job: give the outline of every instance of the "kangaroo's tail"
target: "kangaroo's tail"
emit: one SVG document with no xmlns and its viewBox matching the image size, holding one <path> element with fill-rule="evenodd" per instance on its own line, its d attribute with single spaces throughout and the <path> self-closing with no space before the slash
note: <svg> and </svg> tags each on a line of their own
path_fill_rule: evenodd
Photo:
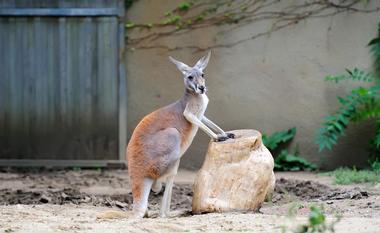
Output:
<svg viewBox="0 0 380 233">
<path fill-rule="evenodd" d="M 106 211 L 97 215 L 97 219 L 117 219 L 128 218 L 133 215 L 132 214 L 127 212 L 112 210 L 108 210 L 110 211 Z"/>
</svg>

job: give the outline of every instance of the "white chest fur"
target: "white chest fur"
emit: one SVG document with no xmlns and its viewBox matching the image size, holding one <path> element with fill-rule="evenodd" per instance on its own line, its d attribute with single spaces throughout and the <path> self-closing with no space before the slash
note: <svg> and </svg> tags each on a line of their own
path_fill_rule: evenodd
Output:
<svg viewBox="0 0 380 233">
<path fill-rule="evenodd" d="M 197 96 L 189 101 L 187 110 L 197 117 L 199 120 L 203 120 L 202 119 L 207 108 L 207 107 L 209 100 L 205 93 L 201 95 Z M 197 125 L 192 124 L 191 129 L 191 130 L 187 139 L 183 144 L 181 148 L 181 157 L 184 153 L 188 148 L 192 142 L 196 134 L 198 129 Z"/>
<path fill-rule="evenodd" d="M 197 100 L 195 104 L 197 106 L 193 109 L 195 110 L 194 114 L 201 120 L 204 115 L 205 111 L 206 111 L 209 100 L 206 94 L 203 94 L 199 96 L 199 100 Z"/>
</svg>

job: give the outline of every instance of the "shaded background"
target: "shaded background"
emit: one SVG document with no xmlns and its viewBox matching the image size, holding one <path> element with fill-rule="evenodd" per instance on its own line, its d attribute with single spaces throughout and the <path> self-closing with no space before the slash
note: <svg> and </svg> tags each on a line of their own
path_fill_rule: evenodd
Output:
<svg viewBox="0 0 380 233">
<path fill-rule="evenodd" d="M 379 17 L 379 11 L 370 13 L 346 11 L 324 17 L 309 18 L 279 30 L 230 46 L 230 44 L 245 38 L 268 31 L 275 20 L 270 19 L 237 27 L 225 26 L 214 26 L 193 30 L 183 34 L 168 36 L 149 42 L 148 46 L 129 46 L 127 53 L 128 135 L 128 140 L 139 121 L 147 114 L 180 98 L 184 90 L 180 72 L 166 59 L 170 55 L 192 66 L 209 48 L 216 44 L 222 46 L 212 49 L 212 57 L 206 69 L 209 103 L 206 115 L 226 130 L 249 128 L 256 129 L 268 134 L 291 127 L 297 127 L 297 134 L 292 143 L 298 145 L 301 155 L 313 162 L 321 164 L 322 168 L 329 169 L 344 165 L 366 165 L 368 152 L 365 146 L 370 138 L 375 133 L 371 123 L 352 124 L 333 150 L 320 153 L 313 141 L 316 131 L 319 127 L 323 117 L 337 109 L 336 96 L 342 95 L 353 86 L 348 82 L 343 85 L 336 85 L 324 82 L 324 76 L 343 73 L 345 68 L 360 67 L 364 69 L 370 69 L 372 63 L 367 45 L 370 39 L 375 36 Z M 134 22 L 161 22 L 165 12 L 176 8 L 179 2 L 172 0 L 140 0 L 135 2 L 127 12 L 127 19 Z M 193 143 L 181 161 L 181 166 L 187 168 L 197 168 L 201 166 L 209 139 L 203 132 L 199 131 Z M 270 7 L 269 10 L 279 10 L 301 1 L 283 1 Z M 129 37 L 135 38 L 146 33 L 146 29 L 135 29 L 126 32 Z M 370 1 L 363 9 L 375 9 L 380 7 L 380 1 Z M 200 48 L 180 48 L 195 45 Z"/>
</svg>

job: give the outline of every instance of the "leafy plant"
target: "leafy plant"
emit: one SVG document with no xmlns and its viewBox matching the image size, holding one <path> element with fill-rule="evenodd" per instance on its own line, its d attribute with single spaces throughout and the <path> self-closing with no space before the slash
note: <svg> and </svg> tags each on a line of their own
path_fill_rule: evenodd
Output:
<svg viewBox="0 0 380 233">
<path fill-rule="evenodd" d="M 177 15 L 172 15 L 170 14 L 162 23 L 162 25 L 169 25 L 178 24 L 180 22 L 181 18 L 181 16 Z"/>
<path fill-rule="evenodd" d="M 305 224 L 299 225 L 295 232 L 300 233 L 304 233 L 325 232 L 335 232 L 334 228 L 336 223 L 340 221 L 341 217 L 339 216 L 338 215 L 334 221 L 328 224 L 326 221 L 326 217 L 325 215 L 323 206 L 317 207 L 319 206 L 311 206 L 307 224 Z"/>
<path fill-rule="evenodd" d="M 284 171 L 290 171 L 311 170 L 315 170 L 317 166 L 309 162 L 305 159 L 298 156 L 299 154 L 298 149 L 291 152 L 287 149 L 283 149 L 278 154 L 276 153 L 279 147 L 290 141 L 295 137 L 296 133 L 296 127 L 282 131 L 276 132 L 268 137 L 265 133 L 262 137 L 264 145 L 271 151 L 275 158 L 274 160 L 275 164 L 275 170 Z"/>
<path fill-rule="evenodd" d="M 303 224 L 294 225 L 295 219 L 297 212 L 297 210 L 301 208 L 305 208 L 304 206 L 299 204 L 300 203 L 296 203 L 289 207 L 287 217 L 291 220 L 290 223 L 292 225 L 284 225 L 280 226 L 283 233 L 288 232 L 286 231 L 290 230 L 295 233 L 310 233 L 321 232 L 319 233 L 326 232 L 335 232 L 335 226 L 341 219 L 341 215 L 336 215 L 334 219 L 329 223 L 327 220 L 323 206 L 311 205 L 309 208 L 309 214 L 307 223 Z"/>
<path fill-rule="evenodd" d="M 181 11 L 185 11 L 189 10 L 193 3 L 192 2 L 188 2 L 187 1 L 180 3 L 178 7 L 179 10 Z"/>
<path fill-rule="evenodd" d="M 296 129 L 294 126 L 293 128 L 282 131 L 276 132 L 269 136 L 263 134 L 262 139 L 264 144 L 268 149 L 272 151 L 276 149 L 280 144 L 285 143 L 291 140 L 295 137 L 296 133 Z"/>
<path fill-rule="evenodd" d="M 372 168 L 372 170 L 358 170 L 355 168 L 349 169 L 351 168 L 339 168 L 333 171 L 325 173 L 324 174 L 329 176 L 333 176 L 335 180 L 334 182 L 337 184 L 341 184 L 343 185 L 357 183 L 380 183 L 380 168 L 375 164 Z"/>
<path fill-rule="evenodd" d="M 314 170 L 318 167 L 316 165 L 312 163 L 301 157 L 299 157 L 297 151 L 296 153 L 292 153 L 287 150 L 282 150 L 278 156 L 274 159 L 275 165 L 275 170 L 284 171 L 293 171 L 307 170 L 309 171 Z"/>
<path fill-rule="evenodd" d="M 374 137 L 371 141 L 371 144 L 376 152 L 375 153 L 378 158 L 379 156 L 378 150 L 380 149 L 380 90 L 379 77 L 376 73 L 368 72 L 357 68 L 351 69 L 353 70 L 347 69 L 345 74 L 332 76 L 327 76 L 325 80 L 338 83 L 344 80 L 352 80 L 366 83 L 368 86 L 360 86 L 351 90 L 346 96 L 337 98 L 340 105 L 339 109 L 333 114 L 324 118 L 322 123 L 322 127 L 318 130 L 315 141 L 319 148 L 320 151 L 327 149 L 331 150 L 341 136 L 343 136 L 350 122 L 359 122 L 371 119 L 376 120 L 376 132 Z M 380 22 L 378 28 L 378 37 L 370 41 L 368 45 L 370 48 L 375 61 L 375 68 L 379 73 L 380 69 Z"/>
</svg>

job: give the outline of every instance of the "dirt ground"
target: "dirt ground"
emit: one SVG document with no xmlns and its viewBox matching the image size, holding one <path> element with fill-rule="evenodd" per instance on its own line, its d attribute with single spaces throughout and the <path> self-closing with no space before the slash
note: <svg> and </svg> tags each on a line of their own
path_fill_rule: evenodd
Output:
<svg viewBox="0 0 380 233">
<path fill-rule="evenodd" d="M 110 209 L 129 211 L 132 200 L 126 170 L 82 170 L 78 171 L 68 170 L 49 171 L 45 170 L 34 170 L 22 171 L 2 170 L 0 174 L 0 232 L 281 232 L 281 226 L 287 225 L 290 230 L 296 224 L 307 222 L 308 208 L 311 204 L 323 204 L 328 217 L 328 221 L 332 221 L 337 214 L 343 216 L 341 221 L 336 225 L 336 232 L 380 232 L 380 185 L 369 184 L 344 186 L 334 185 L 331 178 L 310 173 L 276 173 L 277 182 L 275 192 L 271 201 L 264 204 L 259 213 L 232 213 L 191 215 L 192 183 L 196 173 L 184 170 L 179 172 L 174 188 L 171 207 L 173 215 L 165 220 L 157 216 L 162 193 L 157 195 L 151 194 L 149 204 L 149 217 L 141 220 L 122 219 L 108 220 L 96 220 L 96 215 Z M 288 219 L 288 211 L 296 203 L 300 206 L 295 219 Z"/>
</svg>

